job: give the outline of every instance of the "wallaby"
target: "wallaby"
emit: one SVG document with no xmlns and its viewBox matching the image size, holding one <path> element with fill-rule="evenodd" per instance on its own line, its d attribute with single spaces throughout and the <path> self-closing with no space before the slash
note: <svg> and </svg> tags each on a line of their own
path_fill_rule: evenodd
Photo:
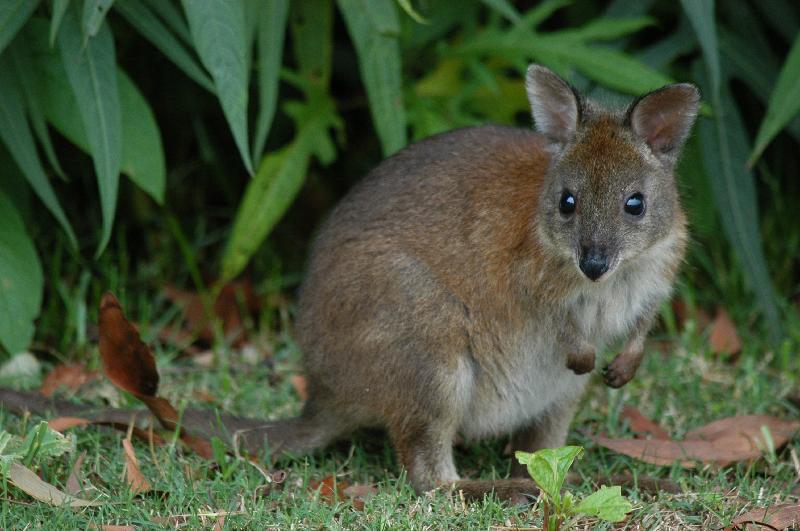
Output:
<svg viewBox="0 0 800 531">
<path fill-rule="evenodd" d="M 515 497 L 517 490 L 534 488 L 526 481 L 459 481 L 451 447 L 457 432 L 468 438 L 511 435 L 515 451 L 562 446 L 600 348 L 616 338 L 627 340 L 621 352 L 604 371 L 605 383 L 616 388 L 631 380 L 641 360 L 644 341 L 660 303 L 669 296 L 688 236 L 673 172 L 682 146 L 696 117 L 700 93 L 690 84 L 671 84 L 637 99 L 623 112 L 608 111 L 585 99 L 549 69 L 533 64 L 527 72 L 526 87 L 538 132 L 499 126 L 470 127 L 430 137 L 386 159 L 344 198 L 321 229 L 311 254 L 307 276 L 301 288 L 295 335 L 304 357 L 309 397 L 299 418 L 270 423 L 262 434 L 272 449 L 297 454 L 319 448 L 359 427 L 385 427 L 413 487 L 420 492 L 453 483 L 471 497 L 494 491 L 501 497 Z"/>
</svg>

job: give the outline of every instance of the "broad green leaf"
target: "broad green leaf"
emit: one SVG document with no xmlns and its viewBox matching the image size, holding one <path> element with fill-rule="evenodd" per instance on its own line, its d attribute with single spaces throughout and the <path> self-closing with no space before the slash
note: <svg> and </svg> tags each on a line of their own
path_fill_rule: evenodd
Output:
<svg viewBox="0 0 800 531">
<path fill-rule="evenodd" d="M 23 460 L 26 465 L 30 466 L 38 459 L 46 459 L 59 456 L 69 451 L 73 448 L 73 444 L 71 440 L 65 436 L 49 427 L 47 421 L 40 421 L 37 425 L 31 428 L 22 443 L 20 449 L 24 454 Z"/>
<path fill-rule="evenodd" d="M 753 175 L 746 168 L 746 156 L 750 149 L 746 132 L 739 112 L 726 86 L 722 87 L 719 99 L 719 104 L 715 106 L 713 119 L 699 119 L 698 130 L 705 169 L 711 179 L 714 201 L 722 224 L 722 228 L 738 257 L 751 289 L 755 294 L 773 340 L 777 340 L 783 333 L 776 302 L 776 296 L 763 252 L 757 208 L 757 197 Z M 710 90 L 710 82 L 704 71 L 695 64 L 694 77 L 700 81 L 703 89 Z"/>
<path fill-rule="evenodd" d="M 558 33 L 563 36 L 573 35 L 577 38 L 585 40 L 611 41 L 638 31 L 645 27 L 652 26 L 656 21 L 650 17 L 638 17 L 636 18 L 601 18 L 595 19 L 583 26 L 573 30 L 565 30 Z"/>
<path fill-rule="evenodd" d="M 84 0 L 82 16 L 82 26 L 84 38 L 84 42 L 96 35 L 105 19 L 108 12 L 115 0 Z"/>
<path fill-rule="evenodd" d="M 399 31 L 395 6 L 392 0 L 338 0 L 339 6 L 355 45 L 359 61 L 361 76 L 365 86 L 370 106 L 371 115 L 383 148 L 384 155 L 390 155 L 405 146 L 407 121 L 403 101 L 401 55 L 397 36 Z"/>
<path fill-rule="evenodd" d="M 260 6 L 257 41 L 258 51 L 258 71 L 259 111 L 256 123 L 253 145 L 253 160 L 260 160 L 275 113 L 278 91 L 279 74 L 283 52 L 283 48 L 289 5 L 288 0 L 267 0 Z"/>
<path fill-rule="evenodd" d="M 55 171 L 62 179 L 67 180 L 66 175 L 61 166 L 54 149 L 43 113 L 38 99 L 35 95 L 38 91 L 36 84 L 36 75 L 33 69 L 33 63 L 28 42 L 23 42 L 20 44 L 14 43 L 10 49 L 12 59 L 20 85 L 26 101 L 27 111 L 33 130 L 44 150 L 48 161 Z"/>
<path fill-rule="evenodd" d="M 715 95 L 719 93 L 721 86 L 721 77 L 718 45 L 714 12 L 714 0 L 681 0 L 681 4 L 695 31 L 710 75 L 711 87 L 711 101 L 716 104 Z"/>
<path fill-rule="evenodd" d="M 420 24 L 429 24 L 430 22 L 417 11 L 415 9 L 412 4 L 410 0 L 397 0 L 398 5 L 402 8 L 405 13 L 415 21 Z"/>
<path fill-rule="evenodd" d="M 163 202 L 166 177 L 164 154 L 160 132 L 149 104 L 124 71 L 117 69 L 117 76 L 121 113 L 121 125 L 123 141 L 120 168 L 129 178 L 159 203 Z M 90 152 L 90 146 L 75 99 L 68 84 L 63 66 L 58 56 L 51 51 L 41 37 L 41 25 L 33 24 L 28 36 L 35 45 L 35 63 L 38 76 L 37 89 L 34 93 L 47 120 L 64 136 L 84 151 Z"/>
<path fill-rule="evenodd" d="M 550 17 L 555 11 L 573 3 L 573 0 L 546 0 L 526 12 L 523 16 L 523 26 L 530 28 L 534 28 Z"/>
<path fill-rule="evenodd" d="M 304 76 L 323 87 L 329 87 L 332 65 L 332 47 L 333 7 L 332 0 L 305 0 L 301 2 L 292 2 L 290 16 L 293 49 L 299 72 Z"/>
<path fill-rule="evenodd" d="M 24 99 L 15 79 L 16 70 L 11 63 L 7 53 L 0 57 L 0 136 L 17 164 L 34 190 L 37 195 L 56 219 L 65 231 L 73 248 L 77 250 L 77 242 L 73 231 L 64 213 L 41 163 L 23 108 Z"/>
<path fill-rule="evenodd" d="M 56 38 L 64 15 L 69 6 L 70 0 L 53 0 L 53 12 L 51 20 L 49 42 L 52 47 L 55 43 Z"/>
<path fill-rule="evenodd" d="M 162 19 L 177 36 L 187 44 L 192 44 L 192 40 L 188 24 L 182 13 L 172 1 L 156 0 L 142 0 L 150 6 L 148 7 Z"/>
<path fill-rule="evenodd" d="M 693 31 L 687 18 L 683 17 L 677 29 L 667 37 L 651 45 L 640 50 L 636 55 L 638 59 L 648 66 L 655 69 L 660 70 L 664 69 L 676 59 L 682 55 L 686 55 L 692 52 L 696 47 Z"/>
<path fill-rule="evenodd" d="M 214 89 L 213 82 L 187 49 L 162 22 L 149 7 L 140 0 L 125 0 L 116 4 L 115 10 L 121 14 L 138 32 L 146 38 L 187 75 L 201 86 L 213 93 Z"/>
<path fill-rule="evenodd" d="M 521 21 L 520 15 L 514 6 L 507 0 L 482 0 L 483 3 L 499 13 L 515 24 L 519 24 Z"/>
<path fill-rule="evenodd" d="M 780 131 L 785 126 L 800 112 L 800 32 L 798 32 L 793 45 L 787 57 L 781 70 L 769 101 L 765 116 L 760 126 L 748 164 L 752 165 L 761 155 L 766 147 Z"/>
<path fill-rule="evenodd" d="M 2 0 L 0 3 L 0 53 L 1 53 L 27 21 L 38 6 L 39 0 Z"/>
<path fill-rule="evenodd" d="M 26 232 L 23 222 L 14 205 L 4 193 L 0 190 L 0 345 L 12 354 L 22 351 L 27 348 L 34 335 L 34 327 L 33 322 L 40 310 L 44 284 L 42 269 L 33 242 Z"/>
<path fill-rule="evenodd" d="M 253 173 L 253 166 L 247 138 L 247 86 L 249 70 L 245 40 L 244 6 L 242 2 L 228 2 L 224 0 L 183 0 L 183 8 L 189 21 L 189 26 L 197 53 L 207 70 L 211 73 L 219 100 L 243 162 L 248 173 Z"/>
<path fill-rule="evenodd" d="M 81 121 L 87 134 L 97 178 L 103 217 L 101 240 L 96 252 L 96 257 L 101 254 L 110 239 L 116 206 L 122 144 L 120 106 L 117 84 L 116 63 L 113 38 L 107 24 L 103 24 L 97 34 L 84 45 L 81 41 L 81 31 L 75 8 L 69 8 L 64 16 L 63 31 L 59 31 L 58 40 L 62 61 L 81 116 Z"/>
<path fill-rule="evenodd" d="M 599 490 L 580 501 L 577 505 L 573 506 L 571 512 L 576 515 L 581 515 L 594 516 L 609 522 L 619 522 L 625 519 L 627 514 L 632 511 L 633 508 L 630 502 L 622 495 L 620 486 L 602 486 Z"/>
<path fill-rule="evenodd" d="M 520 463 L 527 465 L 528 471 L 532 478 L 542 490 L 546 494 L 553 500 L 560 500 L 560 491 L 567 474 L 575 459 L 583 452 L 583 448 L 579 446 L 565 446 L 560 448 L 550 449 L 544 449 L 531 453 L 517 451 L 515 455 Z"/>
<path fill-rule="evenodd" d="M 311 91 L 307 94 L 309 101 L 303 105 L 290 105 L 287 112 L 294 117 L 298 126 L 297 136 L 289 145 L 264 157 L 254 178 L 249 182 L 235 219 L 222 260 L 222 283 L 232 279 L 242 271 L 251 257 L 292 203 L 304 183 L 310 158 L 315 153 L 323 163 L 330 160 L 332 146 L 328 134 L 329 127 L 342 127 L 340 118 L 336 115 L 333 101 L 318 87 L 316 91 Z"/>
</svg>

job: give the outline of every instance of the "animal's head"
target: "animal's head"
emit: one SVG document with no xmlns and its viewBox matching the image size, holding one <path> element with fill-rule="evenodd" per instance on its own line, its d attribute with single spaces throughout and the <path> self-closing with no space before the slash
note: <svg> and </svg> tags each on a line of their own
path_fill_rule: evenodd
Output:
<svg viewBox="0 0 800 531">
<path fill-rule="evenodd" d="M 673 172 L 683 144 L 696 117 L 700 92 L 691 84 L 669 85 L 638 98 L 623 112 L 607 111 L 584 99 L 562 79 L 547 68 L 532 64 L 527 73 L 526 87 L 537 129 L 550 141 L 551 162 L 543 186 L 538 209 L 537 229 L 542 245 L 566 259 L 573 260 L 584 276 L 593 281 L 601 281 L 610 276 L 622 263 L 635 258 L 669 235 L 682 215 Z"/>
</svg>

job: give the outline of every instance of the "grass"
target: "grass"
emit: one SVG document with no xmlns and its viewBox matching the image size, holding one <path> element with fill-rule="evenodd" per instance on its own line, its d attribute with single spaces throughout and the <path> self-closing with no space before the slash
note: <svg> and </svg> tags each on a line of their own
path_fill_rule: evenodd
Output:
<svg viewBox="0 0 800 531">
<path fill-rule="evenodd" d="M 322 452 L 277 463 L 288 475 L 281 485 L 268 485 L 260 471 L 248 463 L 229 456 L 219 463 L 204 460 L 173 445 L 151 448 L 144 442 L 134 441 L 142 471 L 154 489 L 145 495 L 131 495 L 123 476 L 122 433 L 94 426 L 72 430 L 77 448 L 63 459 L 42 464 L 41 477 L 63 488 L 74 460 L 85 451 L 84 475 L 107 503 L 100 507 L 73 511 L 40 503 L 4 484 L 0 514 L 0 528 L 86 528 L 91 524 L 131 525 L 143 529 L 158 529 L 171 522 L 193 529 L 214 527 L 219 513 L 226 513 L 225 529 L 259 528 L 434 529 L 450 528 L 535 527 L 542 525 L 538 507 L 520 509 L 490 499 L 466 505 L 457 494 L 441 491 L 418 497 L 407 484 L 383 435 L 363 432 Z M 663 529 L 723 527 L 746 509 L 796 500 L 800 473 L 791 462 L 790 452 L 800 452 L 800 441 L 793 441 L 785 448 L 754 463 L 743 463 L 723 469 L 706 467 L 690 470 L 649 465 L 595 446 L 589 435 L 603 431 L 612 436 L 630 435 L 618 416 L 624 404 L 634 405 L 676 436 L 707 422 L 734 414 L 761 413 L 798 418 L 798 408 L 788 399 L 796 384 L 797 362 L 787 358 L 777 362 L 758 341 L 749 341 L 736 364 L 718 359 L 708 352 L 705 335 L 690 322 L 682 329 L 655 338 L 637 378 L 621 390 L 608 390 L 596 376 L 575 422 L 568 442 L 585 446 L 588 452 L 573 468 L 585 480 L 573 488 L 583 496 L 595 490 L 594 478 L 628 472 L 637 475 L 668 478 L 681 485 L 682 494 L 651 494 L 634 489 L 626 492 L 635 508 L 626 526 Z M 162 378 L 161 393 L 177 404 L 198 406 L 198 396 L 213 396 L 222 409 L 251 416 L 286 417 L 299 411 L 300 402 L 288 378 L 299 368 L 299 354 L 285 336 L 254 341 L 272 352 L 265 360 L 253 363 L 234 350 L 219 358 L 224 361 L 207 368 L 190 359 L 176 359 L 174 351 L 156 351 Z M 469 443 L 456 451 L 458 467 L 464 477 L 503 477 L 508 473 L 512 458 L 504 455 L 504 440 Z M 309 482 L 331 475 L 350 483 L 377 484 L 378 494 L 368 500 L 360 512 L 349 501 L 327 503 L 309 489 Z M 11 433 L 23 433 L 33 420 L 0 412 L 0 423 Z M 136 404 L 133 397 L 94 390 L 95 394 L 115 397 L 121 406 Z M 598 524 L 588 519 L 579 524 L 593 528 Z M 796 342 L 780 351 L 796 351 Z M 26 386 L 36 388 L 36 378 Z"/>
</svg>

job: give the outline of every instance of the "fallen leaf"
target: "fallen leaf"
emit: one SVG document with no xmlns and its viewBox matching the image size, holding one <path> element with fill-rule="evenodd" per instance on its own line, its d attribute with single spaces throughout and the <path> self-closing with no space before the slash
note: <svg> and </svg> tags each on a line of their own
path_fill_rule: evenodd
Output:
<svg viewBox="0 0 800 531">
<path fill-rule="evenodd" d="M 631 431 L 638 434 L 649 435 L 653 438 L 658 439 L 670 439 L 669 435 L 664 428 L 645 416 L 636 407 L 625 405 L 621 413 L 621 418 L 628 421 Z"/>
<path fill-rule="evenodd" d="M 68 429 L 78 426 L 84 426 L 92 423 L 88 419 L 77 417 L 59 417 L 48 421 L 48 426 L 55 431 L 62 432 Z"/>
<path fill-rule="evenodd" d="M 66 491 L 68 494 L 75 495 L 79 494 L 83 491 L 82 482 L 80 476 L 80 470 L 87 453 L 84 450 L 76 460 L 72 467 L 65 486 Z"/>
<path fill-rule="evenodd" d="M 252 284 L 248 279 L 229 283 L 223 286 L 213 304 L 209 315 L 205 307 L 202 295 L 170 286 L 164 288 L 164 295 L 174 303 L 182 308 L 189 332 L 206 343 L 212 343 L 214 339 L 214 331 L 210 318 L 215 318 L 221 321 L 222 329 L 226 339 L 235 347 L 241 346 L 247 339 L 246 329 L 244 325 L 246 315 L 255 316 L 261 308 L 261 303 L 255 295 Z"/>
<path fill-rule="evenodd" d="M 136 531 L 135 527 L 127 525 L 104 525 L 90 524 L 89 529 L 98 529 L 104 531 Z"/>
<path fill-rule="evenodd" d="M 354 508 L 359 511 L 363 511 L 366 503 L 371 497 L 378 493 L 378 489 L 374 485 L 366 484 L 353 484 L 343 489 L 342 492 L 346 497 L 350 499 Z"/>
<path fill-rule="evenodd" d="M 157 391 L 159 379 L 154 358 L 148 346 L 141 341 L 138 331 L 125 317 L 118 301 L 114 295 L 108 292 L 101 298 L 99 318 L 99 347 L 104 372 L 111 381 L 120 388 L 138 396 L 154 396 Z"/>
<path fill-rule="evenodd" d="M 135 494 L 147 492 L 151 490 L 151 486 L 140 470 L 133 446 L 130 439 L 126 438 L 122 440 L 125 459 L 125 473 L 126 479 L 131 491 Z"/>
<path fill-rule="evenodd" d="M 295 374 L 290 377 L 290 381 L 293 387 L 302 401 L 306 401 L 308 398 L 308 393 L 307 389 L 308 387 L 305 375 Z"/>
<path fill-rule="evenodd" d="M 682 328 L 684 327 L 687 320 L 694 319 L 698 330 L 703 330 L 711 323 L 711 319 L 706 311 L 699 307 L 695 306 L 692 312 L 685 300 L 679 298 L 675 298 L 672 303 L 672 308 L 675 315 L 678 326 Z"/>
<path fill-rule="evenodd" d="M 800 522 L 800 505 L 796 504 L 781 504 L 770 507 L 754 509 L 734 519 L 731 527 L 726 528 L 726 531 L 740 530 L 743 531 L 751 531 L 767 529 L 780 531 L 792 528 L 796 528 Z"/>
<path fill-rule="evenodd" d="M 313 492 L 318 491 L 321 500 L 328 504 L 332 504 L 337 501 L 345 501 L 345 496 L 343 492 L 349 486 L 349 482 L 344 480 L 340 481 L 336 480 L 335 476 L 330 475 L 320 481 L 312 480 L 309 483 L 309 489 Z"/>
<path fill-rule="evenodd" d="M 594 440 L 600 445 L 615 451 L 646 462 L 659 465 L 670 465 L 676 461 L 686 468 L 694 467 L 698 463 L 726 466 L 734 462 L 760 458 L 766 445 L 763 439 L 762 427 L 766 427 L 770 432 L 775 448 L 779 448 L 791 439 L 800 426 L 800 422 L 763 415 L 751 415 L 725 418 L 711 423 L 688 433 L 686 439 L 682 441 L 655 439 L 613 439 L 602 436 L 595 436 Z"/>
<path fill-rule="evenodd" d="M 74 390 L 94 380 L 98 377 L 97 371 L 90 371 L 82 364 L 76 362 L 71 364 L 59 364 L 52 369 L 45 378 L 40 388 L 40 392 L 43 396 L 50 397 L 58 389 L 63 387 L 69 390 Z"/>
<path fill-rule="evenodd" d="M 716 315 L 711 325 L 711 331 L 709 337 L 709 342 L 712 352 L 719 354 L 735 354 L 739 352 L 742 346 L 736 327 L 727 311 L 721 307 L 717 309 Z"/>
<path fill-rule="evenodd" d="M 60 490 L 51 484 L 44 481 L 30 469 L 16 462 L 12 462 L 9 466 L 8 480 L 18 488 L 37 500 L 56 506 L 66 505 L 74 508 L 79 507 L 98 506 L 103 504 L 98 501 L 91 501 L 75 497 Z"/>
<path fill-rule="evenodd" d="M 220 515 L 217 519 L 213 527 L 213 531 L 223 531 L 223 530 L 225 526 L 225 515 Z"/>
</svg>

